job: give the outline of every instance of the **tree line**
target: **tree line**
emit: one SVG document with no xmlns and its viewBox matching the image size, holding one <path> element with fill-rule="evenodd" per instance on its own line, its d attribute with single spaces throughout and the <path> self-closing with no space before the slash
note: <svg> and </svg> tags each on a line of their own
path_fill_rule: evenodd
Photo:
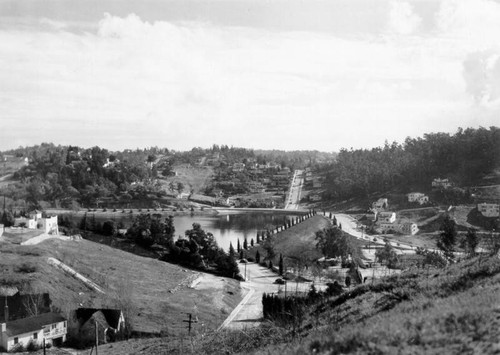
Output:
<svg viewBox="0 0 500 355">
<path fill-rule="evenodd" d="M 423 138 L 408 138 L 401 144 L 395 142 L 391 144 L 387 143 L 382 147 L 370 149 L 342 149 L 338 155 L 336 161 L 325 168 L 326 178 L 326 197 L 334 199 L 344 199 L 354 197 L 366 197 L 371 193 L 387 191 L 394 189 L 401 189 L 405 191 L 409 189 L 419 189 L 428 190 L 434 178 L 448 178 L 456 184 L 462 186 L 469 186 L 475 184 L 494 170 L 500 167 L 500 129 L 496 127 L 482 128 L 476 129 L 469 128 L 464 130 L 460 128 L 455 134 L 439 133 L 424 134 Z"/>
</svg>

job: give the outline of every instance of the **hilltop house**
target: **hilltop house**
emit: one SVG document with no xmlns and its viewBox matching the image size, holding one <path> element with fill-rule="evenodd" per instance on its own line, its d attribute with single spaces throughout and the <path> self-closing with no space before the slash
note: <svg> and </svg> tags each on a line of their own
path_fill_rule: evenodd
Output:
<svg viewBox="0 0 500 355">
<path fill-rule="evenodd" d="M 408 200 L 408 202 L 416 202 L 422 205 L 429 202 L 429 198 L 425 194 L 417 192 L 414 192 L 407 194 Z"/>
<path fill-rule="evenodd" d="M 388 207 L 388 199 L 386 198 L 379 198 L 378 200 L 372 203 L 372 210 L 376 212 L 377 212 Z"/>
<path fill-rule="evenodd" d="M 483 203 L 481 203 L 477 205 L 478 212 L 479 211 L 483 216 L 488 217 L 499 217 L 499 204 Z"/>
<path fill-rule="evenodd" d="M 66 340 L 67 328 L 67 322 L 65 318 L 58 314 L 54 313 L 45 313 L 37 316 L 10 321 L 0 323 L 0 347 L 6 351 L 10 351 L 21 345 L 25 347 L 31 342 L 37 345 L 41 345 L 44 339 L 46 344 L 57 345 L 61 345 Z"/>
<path fill-rule="evenodd" d="M 14 226 L 19 227 L 23 226 L 29 229 L 40 229 L 49 234 L 59 234 L 58 229 L 58 216 L 42 217 L 42 211 L 34 210 L 28 214 L 28 217 L 19 217 L 14 219 Z"/>
</svg>

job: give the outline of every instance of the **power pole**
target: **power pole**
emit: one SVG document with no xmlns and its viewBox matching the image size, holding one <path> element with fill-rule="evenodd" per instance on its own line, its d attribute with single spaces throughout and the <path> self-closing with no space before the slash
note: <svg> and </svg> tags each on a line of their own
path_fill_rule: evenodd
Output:
<svg viewBox="0 0 500 355">
<path fill-rule="evenodd" d="M 96 318 L 95 325 L 95 341 L 96 355 L 98 355 L 98 325 L 97 320 Z"/>
<path fill-rule="evenodd" d="M 187 313 L 188 317 L 188 320 L 184 320 L 182 321 L 188 323 L 188 331 L 189 335 L 190 335 L 192 328 L 192 323 L 196 323 L 197 321 L 198 320 L 194 320 L 192 319 L 192 315 L 191 313 Z"/>
</svg>

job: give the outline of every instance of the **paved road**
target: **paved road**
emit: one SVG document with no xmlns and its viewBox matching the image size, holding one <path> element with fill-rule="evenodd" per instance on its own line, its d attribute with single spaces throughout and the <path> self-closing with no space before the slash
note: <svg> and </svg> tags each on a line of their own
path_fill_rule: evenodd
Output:
<svg viewBox="0 0 500 355">
<path fill-rule="evenodd" d="M 359 239 L 365 240 L 381 245 L 386 245 L 381 236 L 372 236 L 368 235 L 358 228 L 358 224 L 356 220 L 351 216 L 343 214 L 335 214 L 335 219 L 336 217 L 338 223 L 342 224 L 342 230 L 351 235 Z M 398 242 L 390 242 L 391 245 L 396 248 L 396 252 L 403 254 L 403 253 L 414 254 L 417 248 L 410 244 Z M 331 214 L 334 215 L 334 213 Z"/>
<path fill-rule="evenodd" d="M 304 183 L 303 172 L 302 170 L 295 170 L 293 178 L 291 184 L 285 207 L 285 209 L 297 210 L 299 207 L 302 190 L 303 184 Z"/>
<path fill-rule="evenodd" d="M 263 315 L 262 304 L 262 296 L 264 292 L 268 293 L 277 292 L 280 286 L 273 283 L 279 276 L 268 269 L 261 266 L 255 263 L 248 263 L 246 269 L 247 277 L 247 281 L 242 283 L 242 287 L 249 290 L 246 296 L 227 318 L 220 328 L 237 329 L 241 329 L 258 326 L 261 323 Z M 242 274 L 244 274 L 244 264 L 239 264 Z"/>
</svg>

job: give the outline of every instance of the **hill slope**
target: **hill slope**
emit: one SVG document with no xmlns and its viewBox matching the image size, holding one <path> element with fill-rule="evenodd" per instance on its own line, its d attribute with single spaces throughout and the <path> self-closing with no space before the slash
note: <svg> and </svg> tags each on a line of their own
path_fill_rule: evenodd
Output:
<svg viewBox="0 0 500 355">
<path fill-rule="evenodd" d="M 0 284 L 16 285 L 23 293 L 32 290 L 49 293 L 54 306 L 60 309 L 66 314 L 78 307 L 108 307 L 125 309 L 134 330 L 140 332 L 157 333 L 161 331 L 174 335 L 184 331 L 185 325 L 182 321 L 185 317 L 184 312 L 192 312 L 203 320 L 208 329 L 217 327 L 241 299 L 239 286 L 236 281 L 190 271 L 174 265 L 149 258 L 145 258 L 103 245 L 84 240 L 71 241 L 49 240 L 35 246 L 23 246 L 1 243 L 0 273 Z M 79 281 L 47 263 L 48 256 L 56 258 L 99 285 L 106 291 L 104 295 L 92 290 Z M 195 279 L 201 280 L 209 277 L 212 288 L 194 289 L 188 288 Z M 225 280 L 220 284 L 215 282 L 211 278 Z"/>
</svg>

